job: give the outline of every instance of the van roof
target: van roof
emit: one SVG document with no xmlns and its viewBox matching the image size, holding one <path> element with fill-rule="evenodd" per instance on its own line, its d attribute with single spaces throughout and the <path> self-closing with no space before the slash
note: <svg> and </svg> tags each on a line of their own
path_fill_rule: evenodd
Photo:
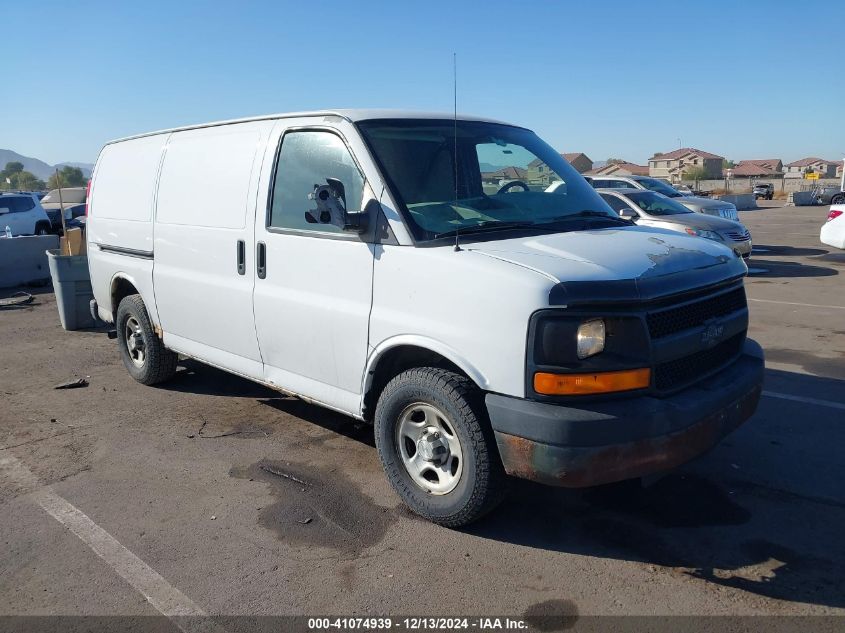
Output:
<svg viewBox="0 0 845 633">
<path fill-rule="evenodd" d="M 446 119 L 451 120 L 456 116 L 452 113 L 418 111 L 391 109 L 339 109 L 331 110 L 304 111 L 263 115 L 189 125 L 133 135 L 108 141 L 106 145 L 143 137 L 180 131 L 225 125 L 244 122 L 302 117 L 329 116 L 341 117 L 351 122 L 378 119 Z M 457 114 L 458 120 L 467 121 L 477 121 L 513 125 L 498 120 L 470 115 Z"/>
</svg>

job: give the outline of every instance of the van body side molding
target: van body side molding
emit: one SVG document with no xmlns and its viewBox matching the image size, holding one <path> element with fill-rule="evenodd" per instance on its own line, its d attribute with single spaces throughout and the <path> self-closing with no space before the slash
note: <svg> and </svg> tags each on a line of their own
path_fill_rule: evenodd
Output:
<svg viewBox="0 0 845 633">
<path fill-rule="evenodd" d="M 153 259 L 154 255 L 153 251 L 148 251 L 121 247 L 97 243 L 96 245 L 101 251 L 139 258 L 146 259 Z"/>
</svg>

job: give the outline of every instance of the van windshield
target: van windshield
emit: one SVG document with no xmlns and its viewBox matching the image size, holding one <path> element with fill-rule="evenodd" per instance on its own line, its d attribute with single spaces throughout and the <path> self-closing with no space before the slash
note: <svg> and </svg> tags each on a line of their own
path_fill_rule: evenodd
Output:
<svg viewBox="0 0 845 633">
<path fill-rule="evenodd" d="M 528 130 L 501 124 L 473 121 L 397 119 L 365 121 L 358 124 L 417 241 L 436 239 L 459 231 L 461 235 L 502 228 L 546 226 L 551 229 L 559 225 L 561 231 L 573 228 L 571 220 L 589 218 L 618 224 L 619 218 L 577 171 L 549 146 Z"/>
</svg>

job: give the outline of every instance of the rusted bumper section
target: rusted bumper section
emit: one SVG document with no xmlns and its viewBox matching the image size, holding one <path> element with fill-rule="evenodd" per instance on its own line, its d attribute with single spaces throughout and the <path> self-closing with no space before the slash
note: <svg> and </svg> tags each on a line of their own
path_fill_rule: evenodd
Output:
<svg viewBox="0 0 845 633">
<path fill-rule="evenodd" d="M 674 468 L 709 450 L 752 415 L 756 409 L 762 388 L 764 365 L 762 350 L 755 342 L 749 340 L 741 357 L 721 373 L 669 398 L 641 397 L 569 406 L 535 402 L 492 394 L 487 395 L 487 405 L 502 460 L 507 472 L 518 477 L 566 487 L 585 487 L 633 478 Z"/>
</svg>

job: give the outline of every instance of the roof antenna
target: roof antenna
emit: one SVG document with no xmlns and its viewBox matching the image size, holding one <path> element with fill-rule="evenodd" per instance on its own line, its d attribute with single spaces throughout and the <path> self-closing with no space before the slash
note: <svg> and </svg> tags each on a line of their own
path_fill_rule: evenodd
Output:
<svg viewBox="0 0 845 633">
<path fill-rule="evenodd" d="M 458 195 L 458 163 L 457 140 L 457 81 L 456 58 L 456 52 L 453 52 L 453 96 L 454 104 L 453 115 L 454 128 L 453 141 L 454 139 L 453 160 L 455 173 L 454 174 L 454 182 L 455 190 L 454 199 L 455 205 L 457 205 Z M 459 244 L 459 238 L 460 228 L 458 227 L 455 232 L 455 242 L 454 251 L 458 252 L 462 250 Z"/>
</svg>

